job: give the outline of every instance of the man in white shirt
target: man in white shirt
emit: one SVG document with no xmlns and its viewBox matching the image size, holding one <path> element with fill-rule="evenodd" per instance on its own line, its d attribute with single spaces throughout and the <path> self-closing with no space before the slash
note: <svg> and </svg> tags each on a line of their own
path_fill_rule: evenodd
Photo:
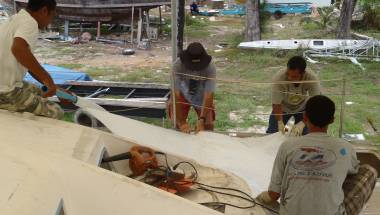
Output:
<svg viewBox="0 0 380 215">
<path fill-rule="evenodd" d="M 280 147 L 273 166 L 271 181 L 268 190 L 260 194 L 256 199 L 264 204 L 273 205 L 280 197 L 280 209 L 279 213 L 282 215 L 302 215 L 306 214 L 311 215 L 348 215 L 359 214 L 364 205 L 370 197 L 376 183 L 377 173 L 375 169 L 367 165 L 359 165 L 354 148 L 350 143 L 341 139 L 332 137 L 327 134 L 328 127 L 334 120 L 335 106 L 334 102 L 325 96 L 318 95 L 309 99 L 306 104 L 304 116 L 304 120 L 309 129 L 310 133 L 302 137 L 292 137 L 286 140 Z"/>
<path fill-rule="evenodd" d="M 278 72 L 273 78 L 272 93 L 272 104 L 273 110 L 269 120 L 269 125 L 266 133 L 274 133 L 279 132 L 285 133 L 285 126 L 291 117 L 294 117 L 295 123 L 291 132 L 292 136 L 298 136 L 307 134 L 307 129 L 303 121 L 303 111 L 308 97 L 320 94 L 320 88 L 317 77 L 312 71 L 306 71 L 306 61 L 300 56 L 294 56 L 287 62 L 287 70 Z M 309 83 L 300 83 L 303 81 L 312 81 Z"/>
<path fill-rule="evenodd" d="M 47 100 L 46 97 L 55 95 L 57 88 L 49 74 L 43 68 L 38 62 L 32 53 L 36 46 L 38 35 L 38 30 L 45 28 L 51 22 L 55 15 L 56 4 L 55 0 L 29 0 L 27 6 L 26 10 L 21 10 L 0 26 L 0 109 L 5 109 L 10 111 L 23 112 L 30 112 L 36 115 L 44 116 L 58 119 L 63 117 L 63 110 L 56 104 Z M 43 93 L 37 86 L 23 81 L 25 75 L 27 71 L 38 81 L 47 87 L 48 91 Z"/>
</svg>

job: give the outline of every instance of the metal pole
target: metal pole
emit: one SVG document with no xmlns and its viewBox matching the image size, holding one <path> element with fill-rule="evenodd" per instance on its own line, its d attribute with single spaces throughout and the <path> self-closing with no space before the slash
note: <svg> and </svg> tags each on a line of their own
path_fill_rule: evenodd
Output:
<svg viewBox="0 0 380 215">
<path fill-rule="evenodd" d="M 96 40 L 100 39 L 101 33 L 101 23 L 102 22 L 98 21 L 97 34 Z"/>
<path fill-rule="evenodd" d="M 160 18 L 159 25 L 159 35 L 163 34 L 162 33 L 162 10 L 160 5 L 159 10 L 159 20 Z"/>
<path fill-rule="evenodd" d="M 69 32 L 69 21 L 67 20 L 65 20 L 64 25 L 64 36 L 65 40 L 68 40 Z"/>
<path fill-rule="evenodd" d="M 177 42 L 178 26 L 177 24 L 178 8 L 177 6 L 178 0 L 171 0 L 171 27 L 172 50 L 172 64 L 171 83 L 171 91 L 172 105 L 172 109 L 173 123 L 175 129 L 176 127 L 176 108 L 175 89 L 175 79 L 174 68 L 174 64 L 177 59 Z"/>
<path fill-rule="evenodd" d="M 132 49 L 134 45 L 133 41 L 134 39 L 134 10 L 135 10 L 134 6 L 132 6 L 132 10 L 131 25 L 131 39 Z"/>
<path fill-rule="evenodd" d="M 185 17 L 185 0 L 179 0 L 178 3 L 178 13 L 177 11 L 178 16 L 177 19 L 178 19 L 177 23 L 178 27 L 177 40 L 177 54 L 182 52 L 183 50 L 183 41 L 184 35 Z"/>
<path fill-rule="evenodd" d="M 14 10 L 14 14 L 17 14 L 17 7 L 16 0 L 13 1 Z"/>
<path fill-rule="evenodd" d="M 149 18 L 150 20 L 149 14 L 149 10 L 147 10 L 146 13 L 146 29 L 148 40 L 152 39 L 151 38 L 150 31 L 150 23 L 148 22 L 150 22 Z"/>
<path fill-rule="evenodd" d="M 344 119 L 345 103 L 346 86 L 346 82 L 345 78 L 343 78 L 342 85 L 342 89 L 341 102 L 340 119 L 339 133 L 339 137 L 342 138 L 343 136 L 343 127 Z"/>
<path fill-rule="evenodd" d="M 142 8 L 139 8 L 139 18 L 138 25 L 137 40 L 138 46 L 139 48 L 141 44 L 142 34 L 143 23 L 142 14 Z"/>
</svg>

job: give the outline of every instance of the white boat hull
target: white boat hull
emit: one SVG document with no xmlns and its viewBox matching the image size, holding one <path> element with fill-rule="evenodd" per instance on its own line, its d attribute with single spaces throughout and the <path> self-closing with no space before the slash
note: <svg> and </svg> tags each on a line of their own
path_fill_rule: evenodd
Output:
<svg viewBox="0 0 380 215">
<path fill-rule="evenodd" d="M 244 42 L 240 43 L 238 47 L 244 49 L 332 49 L 348 47 L 353 48 L 357 48 L 366 45 L 368 42 L 368 40 L 345 40 L 323 39 L 296 39 L 292 40 L 265 40 L 248 42 Z"/>
<path fill-rule="evenodd" d="M 258 192 L 257 187 L 264 189 L 267 185 L 273 159 L 270 155 L 275 154 L 276 144 L 262 143 L 253 146 L 249 146 L 253 140 L 237 141 L 227 136 L 205 133 L 196 136 L 188 135 L 156 127 L 101 111 L 94 113 L 103 121 L 103 116 L 108 118 L 105 122 L 116 135 L 66 122 L 34 116 L 29 114 L 14 114 L 0 110 L 0 170 L 4 173 L 0 179 L 0 215 L 60 214 L 62 209 L 67 214 L 94 215 L 111 214 L 115 215 L 130 214 L 138 215 L 143 214 L 194 215 L 221 214 L 197 203 L 215 201 L 215 196 L 203 191 L 195 190 L 180 197 L 125 176 L 129 174 L 128 161 L 111 162 L 109 170 L 100 167 L 100 162 L 106 154 L 111 155 L 126 152 L 133 146 L 137 144 L 148 146 L 167 154 L 170 166 L 180 161 L 187 161 L 193 163 L 198 170 L 200 181 L 207 184 L 240 189 L 253 196 Z M 250 209 L 242 210 L 226 206 L 225 214 L 233 215 L 268 214 L 261 207 L 257 206 Z M 247 202 L 241 202 L 218 195 L 219 200 L 233 203 L 239 205 L 247 205 Z M 251 181 L 249 187 L 244 177 L 248 176 Z M 118 124 L 123 123 L 122 128 L 113 129 Z M 159 162 L 164 164 L 164 158 L 160 158 Z M 256 158 L 246 160 L 249 155 Z M 226 170 L 215 168 L 219 166 Z M 260 160 L 260 156 L 265 160 Z"/>
</svg>

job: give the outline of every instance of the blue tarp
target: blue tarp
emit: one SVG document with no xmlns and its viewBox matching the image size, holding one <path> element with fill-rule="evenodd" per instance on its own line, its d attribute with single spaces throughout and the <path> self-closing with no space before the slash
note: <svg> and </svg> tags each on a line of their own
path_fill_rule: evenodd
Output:
<svg viewBox="0 0 380 215">
<path fill-rule="evenodd" d="M 237 5 L 236 5 L 231 8 L 221 10 L 220 14 L 221 13 L 223 15 L 238 15 L 242 16 L 246 14 L 246 8 L 245 6 Z"/>
<path fill-rule="evenodd" d="M 62 67 L 54 66 L 46 64 L 44 64 L 43 67 L 50 75 L 54 81 L 55 84 L 59 85 L 63 85 L 65 82 L 70 81 L 92 81 L 92 78 L 87 74 L 83 72 L 80 72 Z M 35 84 L 39 86 L 41 86 L 41 84 L 37 81 L 28 73 L 27 74 L 24 79 L 24 80 Z"/>
</svg>

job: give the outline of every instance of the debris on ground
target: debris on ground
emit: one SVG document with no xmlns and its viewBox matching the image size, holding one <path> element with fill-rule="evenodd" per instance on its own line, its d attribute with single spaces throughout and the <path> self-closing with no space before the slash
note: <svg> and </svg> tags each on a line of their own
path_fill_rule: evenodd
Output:
<svg viewBox="0 0 380 215">
<path fill-rule="evenodd" d="M 343 139 L 344 139 L 348 141 L 352 141 L 365 140 L 365 138 L 363 134 L 343 134 Z"/>
<path fill-rule="evenodd" d="M 135 50 L 133 49 L 124 49 L 122 52 L 123 55 L 131 55 L 135 54 Z"/>
</svg>

